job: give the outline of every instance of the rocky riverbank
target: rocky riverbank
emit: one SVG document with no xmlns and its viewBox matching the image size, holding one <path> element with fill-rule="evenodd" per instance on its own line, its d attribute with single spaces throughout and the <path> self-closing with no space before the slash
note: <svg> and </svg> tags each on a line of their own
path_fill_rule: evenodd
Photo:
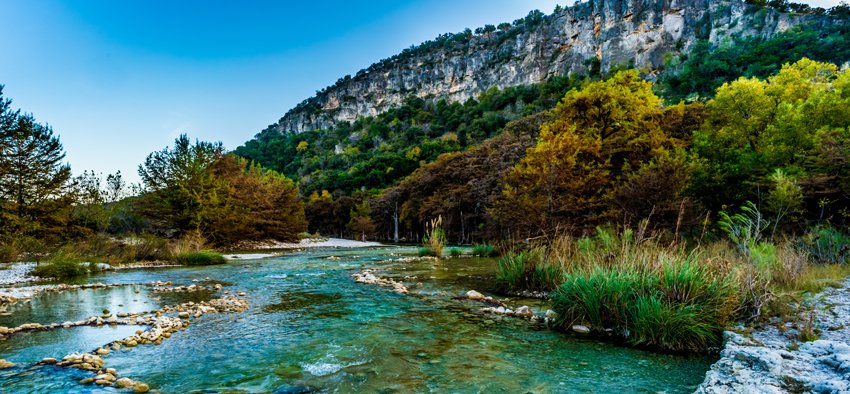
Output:
<svg viewBox="0 0 850 394">
<path fill-rule="evenodd" d="M 105 367 L 105 357 L 113 351 L 149 344 L 157 345 L 169 338 L 175 333 L 188 327 L 192 318 L 199 319 L 205 314 L 242 312 L 249 308 L 248 301 L 233 295 L 225 296 L 202 302 L 189 302 L 140 313 L 112 313 L 107 310 L 103 310 L 103 315 L 90 317 L 82 320 L 48 324 L 29 323 L 14 327 L 0 327 L 0 339 L 23 332 L 38 331 L 84 326 L 124 325 L 141 326 L 148 326 L 147 330 L 137 330 L 132 336 L 105 344 L 88 353 L 72 353 L 59 360 L 52 358 L 45 358 L 35 365 L 52 365 L 57 367 L 74 368 L 92 372 L 93 376 L 81 380 L 80 384 L 94 384 L 99 386 L 130 390 L 140 393 L 148 392 L 150 388 L 148 384 L 125 377 L 120 377 L 115 369 Z M 24 294 L 30 297 L 38 292 L 51 291 L 63 291 L 90 288 L 104 288 L 122 286 L 128 286 L 121 284 L 90 284 L 88 285 L 61 285 L 36 287 Z M 146 285 L 153 286 L 156 291 L 177 292 L 203 290 L 219 291 L 223 288 L 218 284 L 208 288 L 195 285 L 173 287 L 170 282 L 152 282 Z M 14 367 L 16 365 L 0 359 L 0 369 Z M 239 296 L 246 295 L 240 291 Z"/>
<path fill-rule="evenodd" d="M 724 332 L 725 345 L 720 360 L 714 364 L 697 392 L 702 394 L 727 393 L 782 393 L 787 392 L 840 393 L 850 392 L 850 311 L 850 278 L 841 287 L 828 289 L 810 301 L 814 315 L 805 312 L 797 322 L 773 322 L 774 324 L 750 331 Z M 803 331 L 812 331 L 817 337 L 816 341 L 801 341 Z"/>
</svg>

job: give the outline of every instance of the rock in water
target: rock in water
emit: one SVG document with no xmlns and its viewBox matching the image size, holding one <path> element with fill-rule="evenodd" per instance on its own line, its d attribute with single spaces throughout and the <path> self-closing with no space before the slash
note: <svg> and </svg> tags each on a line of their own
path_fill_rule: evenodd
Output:
<svg viewBox="0 0 850 394">
<path fill-rule="evenodd" d="M 0 359 L 0 369 L 5 369 L 14 367 L 16 364 L 10 362 L 3 359 Z"/>
<path fill-rule="evenodd" d="M 466 298 L 473 300 L 481 300 L 485 298 L 486 297 L 482 294 L 474 290 L 470 290 L 465 294 Z"/>
<path fill-rule="evenodd" d="M 581 325 L 574 325 L 570 328 L 575 332 L 578 333 L 585 334 L 589 333 L 591 330 L 587 326 Z"/>
</svg>

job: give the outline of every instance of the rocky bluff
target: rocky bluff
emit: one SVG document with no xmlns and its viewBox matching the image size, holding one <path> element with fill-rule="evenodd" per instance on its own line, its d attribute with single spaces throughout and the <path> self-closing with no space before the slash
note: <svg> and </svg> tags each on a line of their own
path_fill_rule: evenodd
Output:
<svg viewBox="0 0 850 394">
<path fill-rule="evenodd" d="M 740 0 L 588 0 L 567 8 L 558 8 L 552 15 L 534 14 L 510 24 L 442 36 L 377 63 L 351 77 L 346 77 L 290 110 L 275 126 L 279 132 L 300 132 L 330 127 L 339 122 L 350 122 L 361 116 L 373 116 L 400 104 L 411 95 L 429 99 L 443 98 L 450 102 L 465 101 L 492 87 L 502 88 L 540 82 L 554 75 L 583 75 L 593 72 L 605 72 L 614 67 L 638 67 L 652 75 L 665 65 L 665 60 L 688 52 L 701 39 L 716 45 L 731 37 L 759 36 L 767 38 L 801 23 L 827 24 L 830 20 L 824 16 L 783 13 L 770 9 L 751 6 Z"/>
</svg>

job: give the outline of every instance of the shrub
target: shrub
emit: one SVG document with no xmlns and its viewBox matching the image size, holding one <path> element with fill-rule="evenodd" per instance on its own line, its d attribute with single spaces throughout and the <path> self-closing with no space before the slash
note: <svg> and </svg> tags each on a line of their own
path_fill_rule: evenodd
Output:
<svg viewBox="0 0 850 394">
<path fill-rule="evenodd" d="M 209 265 L 226 264 L 226 259 L 221 254 L 210 251 L 199 251 L 195 252 L 185 252 L 177 255 L 174 259 L 179 264 L 190 266 L 198 266 Z"/>
<path fill-rule="evenodd" d="M 803 237 L 801 244 L 802 249 L 806 251 L 815 263 L 846 263 L 850 262 L 850 237 L 833 228 L 828 226 L 816 228 Z"/>
<path fill-rule="evenodd" d="M 458 248 L 450 248 L 448 251 L 450 256 L 454 257 L 458 257 L 462 255 L 464 253 Z"/>
<path fill-rule="evenodd" d="M 490 244 L 474 244 L 472 251 L 472 255 L 480 257 L 494 257 L 498 255 L 495 246 Z"/>
<path fill-rule="evenodd" d="M 91 264 L 86 262 L 81 262 L 81 257 L 72 250 L 67 248 L 62 248 L 49 258 L 48 262 L 38 263 L 32 274 L 41 278 L 68 279 L 83 276 L 87 274 L 91 271 Z"/>
</svg>

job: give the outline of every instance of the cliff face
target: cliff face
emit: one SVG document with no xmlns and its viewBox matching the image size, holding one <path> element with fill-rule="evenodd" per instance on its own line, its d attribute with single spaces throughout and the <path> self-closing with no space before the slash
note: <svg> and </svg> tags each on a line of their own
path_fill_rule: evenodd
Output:
<svg viewBox="0 0 850 394">
<path fill-rule="evenodd" d="M 343 79 L 288 112 L 276 125 L 279 132 L 299 132 L 330 127 L 339 122 L 352 121 L 361 116 L 373 116 L 402 103 L 405 98 L 412 95 L 424 98 L 444 98 L 450 102 L 463 101 L 475 97 L 488 88 L 538 83 L 553 75 L 582 75 L 597 67 L 602 73 L 616 66 L 637 67 L 652 73 L 664 65 L 665 57 L 687 52 L 702 38 L 716 45 L 733 35 L 770 37 L 801 23 L 810 22 L 825 24 L 829 19 L 820 16 L 787 14 L 768 9 L 756 9 L 739 0 L 590 0 L 539 18 L 533 23 L 505 26 L 498 30 L 480 34 L 468 34 L 461 39 L 412 51 L 376 64 L 352 78 Z"/>
</svg>

